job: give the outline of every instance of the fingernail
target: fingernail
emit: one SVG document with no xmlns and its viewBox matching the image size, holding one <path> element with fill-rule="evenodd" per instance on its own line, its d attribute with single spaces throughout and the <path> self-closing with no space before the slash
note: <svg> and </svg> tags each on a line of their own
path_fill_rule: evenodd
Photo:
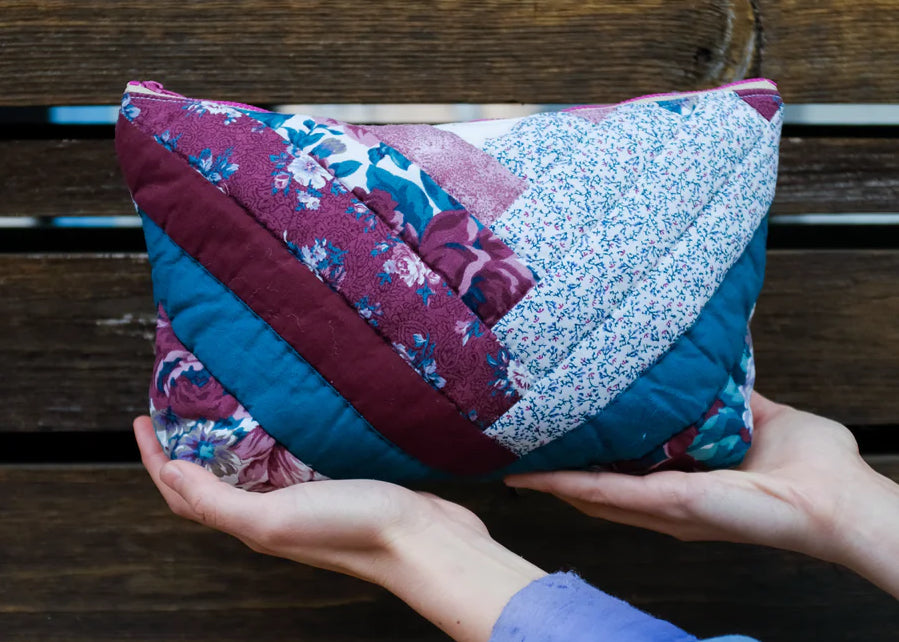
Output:
<svg viewBox="0 0 899 642">
<path fill-rule="evenodd" d="M 182 480 L 182 474 L 178 467 L 174 464 L 173 460 L 163 465 L 160 471 L 160 477 L 165 484 L 173 488 Z"/>
</svg>

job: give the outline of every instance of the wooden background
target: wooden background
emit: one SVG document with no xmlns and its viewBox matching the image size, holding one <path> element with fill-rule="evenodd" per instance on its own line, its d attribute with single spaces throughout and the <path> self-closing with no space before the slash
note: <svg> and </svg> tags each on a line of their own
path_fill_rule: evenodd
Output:
<svg viewBox="0 0 899 642">
<path fill-rule="evenodd" d="M 746 77 L 767 76 L 777 80 L 787 102 L 899 102 L 899 1 L 856 2 L 621 0 L 380 2 L 196 1 L 0 1 L 0 107 L 115 103 L 127 79 L 156 79 L 184 94 L 259 103 L 470 102 L 607 103 L 648 92 L 709 87 Z M 224 536 L 171 517 L 140 468 L 132 464 L 73 465 L 60 447 L 72 447 L 71 462 L 91 460 L 86 444 L 126 444 L 131 417 L 144 411 L 152 354 L 153 314 L 146 257 L 134 253 L 93 254 L 72 246 L 64 251 L 8 252 L 0 256 L 0 368 L 4 406 L 0 431 L 0 507 L 0 640 L 438 640 L 446 637 L 385 592 L 355 580 L 253 554 Z M 701 636 L 739 631 L 766 640 L 890 640 L 899 632 L 899 609 L 893 599 L 839 568 L 789 553 L 723 544 L 683 544 L 666 537 L 592 520 L 548 498 L 495 487 L 453 487 L 438 490 L 475 509 L 499 541 L 548 569 L 574 568 L 602 587 Z M 899 248 L 880 239 L 875 250 L 849 245 L 830 250 L 785 248 L 770 251 L 766 285 L 753 326 L 762 392 L 836 418 L 889 445 L 899 429 Z M 0 126 L 0 217 L 132 214 L 115 162 L 108 129 L 43 129 Z M 786 130 L 774 220 L 791 213 L 899 212 L 899 137 L 894 129 Z M 870 458 L 882 472 L 899 480 L 899 455 L 881 449 Z M 42 465 L 26 465 L 14 445 L 55 453 Z"/>
</svg>

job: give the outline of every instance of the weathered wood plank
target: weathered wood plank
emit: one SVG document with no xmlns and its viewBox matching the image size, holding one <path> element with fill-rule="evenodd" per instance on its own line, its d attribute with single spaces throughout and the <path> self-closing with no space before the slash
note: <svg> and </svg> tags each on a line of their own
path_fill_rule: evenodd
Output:
<svg viewBox="0 0 899 642">
<path fill-rule="evenodd" d="M 155 318 L 152 302 L 149 266 L 145 256 L 90 256 L 27 258 L 8 254 L 0 257 L 0 367 L 4 370 L 4 396 L 9 402 L 4 415 L 5 430 L 70 430 L 125 429 L 131 424 L 127 417 L 147 412 L 146 392 L 152 367 Z"/>
<path fill-rule="evenodd" d="M 357 580 L 252 553 L 236 540 L 172 516 L 143 471 L 135 466 L 117 467 L 0 467 L 0 484 L 10 491 L 0 494 L 0 625 L 5 641 L 62 640 L 70 641 L 187 639 L 194 640 L 282 640 L 289 636 L 308 641 L 427 640 L 448 639 L 386 592 Z M 453 485 L 430 488 L 449 499 L 464 504 L 482 516 L 496 539 L 549 571 L 571 567 L 601 587 L 701 636 L 738 631 L 771 642 L 801 640 L 814 630 L 816 641 L 886 640 L 899 626 L 899 611 L 891 597 L 842 569 L 798 555 L 754 547 L 704 543 L 684 544 L 667 537 L 588 518 L 551 497 L 533 493 L 517 494 L 498 485 L 471 487 Z M 899 479 L 899 456 L 874 461 L 880 471 Z"/>
<path fill-rule="evenodd" d="M 0 216 L 109 215 L 133 215 L 133 207 L 117 166 L 112 140 L 22 140 L 17 141 L 0 141 L 0 174 L 4 179 L 0 184 Z M 899 208 L 899 143 L 894 139 L 862 138 L 806 138 L 790 137 L 782 140 L 779 180 L 772 214 L 863 212 L 896 212 Z"/>
<path fill-rule="evenodd" d="M 781 142 L 778 180 L 772 214 L 864 212 L 899 212 L 899 140 L 884 138 L 822 138 L 784 137 Z"/>
<path fill-rule="evenodd" d="M 74 216 L 133 215 L 134 211 L 127 188 L 119 170 L 114 148 L 114 140 L 26 140 L 0 141 L 0 174 L 5 178 L 0 184 L 0 216 Z"/>
<path fill-rule="evenodd" d="M 144 256 L 0 256 L 0 372 L 13 373 L 4 378 L 5 413 L 4 431 L 128 430 L 132 416 L 146 411 L 146 392 L 152 365 L 153 313 L 148 265 Z M 854 425 L 896 424 L 899 417 L 899 397 L 895 394 L 899 357 L 899 251 L 771 251 L 765 286 L 752 327 L 758 355 L 759 388 L 773 397 Z"/>
<path fill-rule="evenodd" d="M 703 0 L 696 2 L 657 0 L 566 0 L 549 3 L 513 0 L 463 0 L 415 5 L 399 0 L 376 3 L 349 0 L 256 2 L 145 0 L 121 3 L 92 0 L 76 3 L 0 1 L 0 105 L 105 104 L 116 99 L 128 78 L 157 79 L 179 92 L 249 102 L 590 102 L 619 99 L 675 87 L 689 88 L 719 84 L 746 75 L 755 54 L 756 23 L 750 0 Z"/>
<path fill-rule="evenodd" d="M 849 6 L 838 0 L 819 0 L 815 2 L 800 0 L 759 0 L 753 3 L 759 11 L 759 29 L 761 44 L 759 74 L 777 79 L 787 102 L 895 102 L 899 93 L 899 75 L 893 72 L 899 65 L 899 24 L 897 18 L 899 3 L 895 0 L 862 0 Z"/>
<path fill-rule="evenodd" d="M 775 251 L 769 253 L 765 287 L 760 297 L 752 327 L 757 353 L 758 385 L 761 391 L 787 403 L 852 424 L 880 423 L 896 424 L 899 417 L 899 404 L 878 402 L 881 397 L 895 397 L 895 383 L 899 370 L 899 251 Z"/>
<path fill-rule="evenodd" d="M 702 88 L 761 73 L 780 79 L 789 102 L 877 102 L 894 100 L 899 93 L 899 59 L 894 20 L 897 0 L 865 0 L 848 6 L 839 2 L 704 0 L 697 2 L 654 0 L 568 0 L 550 3 L 513 0 L 461 0 L 416 6 L 397 0 L 372 4 L 352 0 L 253 2 L 150 0 L 116 3 L 93 0 L 76 3 L 5 0 L 0 3 L 0 103 L 8 105 L 65 104 L 106 104 L 118 96 L 127 78 L 156 78 L 183 92 L 251 102 L 604 102 L 661 90 Z"/>
</svg>

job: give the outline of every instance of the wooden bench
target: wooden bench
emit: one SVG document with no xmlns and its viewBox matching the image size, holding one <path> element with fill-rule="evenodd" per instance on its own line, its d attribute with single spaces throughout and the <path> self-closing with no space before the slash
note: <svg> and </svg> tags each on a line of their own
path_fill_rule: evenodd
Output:
<svg viewBox="0 0 899 642">
<path fill-rule="evenodd" d="M 152 355 L 153 317 L 149 272 L 139 230 L 61 228 L 54 216 L 121 216 L 133 213 L 114 159 L 111 126 L 61 126 L 38 122 L 48 106 L 113 104 L 129 78 L 160 80 L 181 93 L 268 105 L 287 103 L 570 103 L 611 102 L 661 90 L 706 88 L 745 77 L 767 76 L 779 81 L 786 103 L 899 103 L 898 1 L 802 2 L 795 0 L 563 0 L 545 3 L 499 0 L 430 3 L 382 2 L 197 1 L 65 2 L 0 0 L 0 316 L 0 371 L 3 406 L 0 440 L 0 639 L 8 641 L 65 640 L 438 640 L 446 637 L 385 591 L 353 579 L 254 554 L 232 539 L 173 517 L 138 464 L 130 433 L 130 418 L 144 412 Z M 784 129 L 780 183 L 773 211 L 767 283 L 753 324 L 762 392 L 851 425 L 875 468 L 899 480 L 899 243 L 895 225 L 856 226 L 844 214 L 866 212 L 874 222 L 894 220 L 899 209 L 899 128 L 789 124 Z M 890 597 L 838 567 L 780 551 L 724 544 L 685 544 L 663 536 L 589 519 L 549 497 L 515 493 L 498 486 L 439 490 L 479 512 L 498 540 L 546 569 L 574 568 L 602 587 L 701 636 L 739 631 L 769 642 L 808 640 L 888 640 L 899 632 L 899 608 Z M 825 225 L 808 226 L 795 216 L 814 213 Z"/>
</svg>

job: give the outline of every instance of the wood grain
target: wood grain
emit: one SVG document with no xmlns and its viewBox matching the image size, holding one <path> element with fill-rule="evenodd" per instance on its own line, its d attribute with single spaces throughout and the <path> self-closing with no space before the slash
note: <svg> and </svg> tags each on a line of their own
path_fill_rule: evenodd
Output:
<svg viewBox="0 0 899 642">
<path fill-rule="evenodd" d="M 695 89 L 762 74 L 778 79 L 788 102 L 889 102 L 899 97 L 899 53 L 894 22 L 897 0 L 864 0 L 858 3 L 751 0 L 567 0 L 551 2 L 508 0 L 457 0 L 417 5 L 395 0 L 373 4 L 354 0 L 202 1 L 144 0 L 121 3 L 91 0 L 76 3 L 4 0 L 0 4 L 0 105 L 105 104 L 115 102 L 127 79 L 157 79 L 182 93 L 252 102 L 605 102 L 668 89 Z"/>
<path fill-rule="evenodd" d="M 24 257 L 0 254 L 0 367 L 4 373 L 4 397 L 11 402 L 3 413 L 6 430 L 122 430 L 130 427 L 130 417 L 148 412 L 146 395 L 152 366 L 155 319 L 147 257 L 117 255 Z"/>
<path fill-rule="evenodd" d="M 899 98 L 899 75 L 893 72 L 899 67 L 899 2 L 895 0 L 863 0 L 848 5 L 838 0 L 819 0 L 812 2 L 801 0 L 757 0 L 754 4 L 758 9 L 761 46 L 758 74 L 777 80 L 787 102 L 896 102 Z"/>
<path fill-rule="evenodd" d="M 238 541 L 172 516 L 143 471 L 137 467 L 53 467 L 0 467 L 0 485 L 13 491 L 0 494 L 0 628 L 8 641 L 185 640 L 208 641 L 301 639 L 305 641 L 438 640 L 448 639 L 385 591 L 357 580 L 252 553 Z M 572 567 L 596 585 L 702 637 L 736 631 L 770 642 L 803 640 L 811 630 L 819 641 L 886 640 L 899 626 L 899 613 L 892 598 L 841 568 L 798 555 L 754 547 L 703 543 L 684 544 L 668 537 L 591 519 L 554 498 L 530 492 L 518 494 L 498 485 L 471 487 L 453 485 L 428 488 L 477 512 L 498 541 L 549 571 Z M 899 479 L 899 456 L 873 461 L 883 473 Z"/>
<path fill-rule="evenodd" d="M 146 393 L 152 364 L 154 319 L 148 266 L 144 256 L 28 256 L 0 255 L 0 372 L 16 374 L 4 377 L 5 431 L 127 430 L 134 415 L 146 412 Z M 898 424 L 899 399 L 894 390 L 899 371 L 899 251 L 773 251 L 769 253 L 767 280 L 752 327 L 758 355 L 759 388 L 768 395 L 853 425 Z"/>
<path fill-rule="evenodd" d="M 713 86 L 752 74 L 757 55 L 757 23 L 750 0 L 565 0 L 550 2 L 510 0 L 456 0 L 417 4 L 397 0 L 375 3 L 346 0 L 207 1 L 139 0 L 125 3 L 91 0 L 76 3 L 3 0 L 0 4 L 0 105 L 109 104 L 117 101 L 127 79 L 158 79 L 181 93 L 247 102 L 607 102 L 662 90 Z"/>
<path fill-rule="evenodd" d="M 28 216 L 133 215 L 133 206 L 117 166 L 112 140 L 20 140 L 16 141 L 0 141 L 0 187 L 0 216 Z M 819 138 L 789 137 L 782 140 L 778 183 L 773 214 L 863 212 L 899 212 L 899 143 L 896 139 L 860 138 Z"/>
<path fill-rule="evenodd" d="M 886 138 L 802 137 L 786 137 L 781 140 L 778 180 L 772 213 L 775 217 L 779 214 L 865 212 L 899 212 L 899 140 Z"/>
<path fill-rule="evenodd" d="M 899 251 L 778 251 L 769 253 L 765 287 L 758 302 L 752 329 L 757 355 L 758 387 L 781 401 L 852 424 L 878 423 L 899 424 L 899 403 L 882 403 L 878 398 L 896 397 L 894 383 L 899 373 Z M 875 405 L 879 410 L 869 412 Z"/>
</svg>

